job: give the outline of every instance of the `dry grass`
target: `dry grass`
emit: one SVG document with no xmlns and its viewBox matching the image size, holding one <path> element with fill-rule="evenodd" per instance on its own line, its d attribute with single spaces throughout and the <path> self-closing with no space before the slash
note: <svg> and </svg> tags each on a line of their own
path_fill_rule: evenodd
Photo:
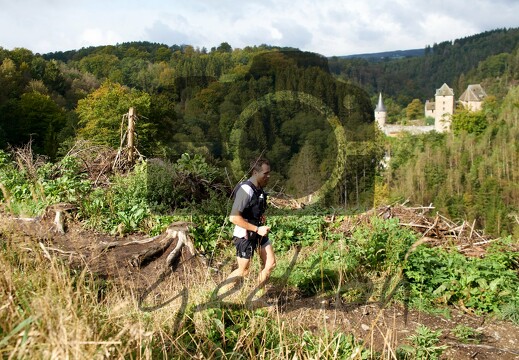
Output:
<svg viewBox="0 0 519 360">
<path fill-rule="evenodd" d="M 222 301 L 210 301 L 216 283 L 206 274 L 200 273 L 197 278 L 191 279 L 188 293 L 171 277 L 165 281 L 139 304 L 140 290 L 97 279 L 86 270 L 71 270 L 67 264 L 47 251 L 44 244 L 28 245 L 27 239 L 3 232 L 0 255 L 0 357 L 10 359 L 26 358 L 37 359 L 89 359 L 112 358 L 146 359 L 159 358 L 183 358 L 187 357 L 232 359 L 237 358 L 279 359 L 339 358 L 337 345 L 339 335 L 313 336 L 309 339 L 301 338 L 302 328 L 285 320 L 274 306 L 270 311 L 264 308 L 255 309 L 247 306 L 247 297 L 254 288 L 254 281 L 245 282 L 240 291 Z M 360 359 L 361 347 L 356 350 Z"/>
<path fill-rule="evenodd" d="M 0 312 L 2 340 L 1 353 L 3 358 L 59 358 L 76 359 L 113 357 L 117 358 L 124 357 L 133 352 L 138 359 L 142 357 L 140 349 L 148 348 L 156 331 L 155 324 L 147 319 L 146 315 L 137 310 L 137 305 L 130 289 L 123 289 L 96 279 L 86 271 L 71 271 L 63 262 L 44 251 L 38 246 L 27 246 L 20 243 L 4 243 L 4 249 L 0 254 Z"/>
</svg>

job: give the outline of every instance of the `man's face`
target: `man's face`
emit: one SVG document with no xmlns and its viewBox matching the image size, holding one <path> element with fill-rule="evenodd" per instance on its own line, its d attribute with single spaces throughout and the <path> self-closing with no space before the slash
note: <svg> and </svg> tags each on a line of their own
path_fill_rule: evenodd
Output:
<svg viewBox="0 0 519 360">
<path fill-rule="evenodd" d="M 264 187 L 268 183 L 270 176 L 270 166 L 266 164 L 263 164 L 261 169 L 259 172 L 255 172 L 257 181 L 260 187 Z"/>
</svg>

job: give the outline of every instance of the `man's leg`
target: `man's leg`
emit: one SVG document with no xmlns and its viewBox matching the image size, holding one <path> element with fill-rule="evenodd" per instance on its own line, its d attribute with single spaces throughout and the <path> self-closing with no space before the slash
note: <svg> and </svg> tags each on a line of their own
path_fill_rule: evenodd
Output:
<svg viewBox="0 0 519 360">
<path fill-rule="evenodd" d="M 239 257 L 237 257 L 238 268 L 231 272 L 227 279 L 229 280 L 230 279 L 238 277 L 243 277 L 248 276 L 251 259 L 247 259 Z"/>
<path fill-rule="evenodd" d="M 270 276 L 276 265 L 275 257 L 272 245 L 270 243 L 265 246 L 260 248 L 260 256 L 262 261 L 263 267 L 259 275 L 258 279 L 260 286 L 264 286 L 268 280 Z"/>
<path fill-rule="evenodd" d="M 221 295 L 225 294 L 230 295 L 229 291 L 242 281 L 244 277 L 248 275 L 249 271 L 250 263 L 251 259 L 247 259 L 238 257 L 237 256 L 238 268 L 231 272 L 227 278 L 220 284 L 217 293 Z M 230 293 L 233 293 L 240 288 L 238 287 Z"/>
</svg>

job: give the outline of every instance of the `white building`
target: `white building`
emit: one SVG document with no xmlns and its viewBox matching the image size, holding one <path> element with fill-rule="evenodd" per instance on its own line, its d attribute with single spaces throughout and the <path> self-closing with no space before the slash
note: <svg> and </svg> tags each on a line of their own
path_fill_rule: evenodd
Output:
<svg viewBox="0 0 519 360">
<path fill-rule="evenodd" d="M 425 115 L 433 117 L 435 121 L 434 129 L 438 132 L 443 132 L 450 131 L 452 118 L 455 108 L 454 91 L 445 82 L 440 88 L 436 90 L 434 102 L 426 101 L 425 108 Z"/>
<path fill-rule="evenodd" d="M 380 94 L 379 92 L 379 98 L 378 103 L 375 109 L 375 120 L 381 129 L 383 129 L 386 124 L 387 118 L 387 111 L 383 103 L 382 96 L 381 92 Z"/>
<path fill-rule="evenodd" d="M 465 108 L 471 111 L 477 111 L 481 110 L 483 100 L 488 96 L 480 84 L 472 84 L 467 87 L 464 93 L 460 96 L 459 101 Z"/>
</svg>

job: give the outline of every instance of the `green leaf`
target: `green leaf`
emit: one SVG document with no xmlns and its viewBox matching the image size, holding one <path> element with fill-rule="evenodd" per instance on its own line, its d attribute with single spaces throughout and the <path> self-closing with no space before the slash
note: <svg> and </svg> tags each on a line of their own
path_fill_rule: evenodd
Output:
<svg viewBox="0 0 519 360">
<path fill-rule="evenodd" d="M 0 341 L 0 348 L 6 345 L 10 338 L 14 336 L 20 332 L 23 329 L 31 324 L 34 320 L 32 317 L 28 317 L 28 318 L 24 320 L 20 323 L 8 334 Z"/>
</svg>

